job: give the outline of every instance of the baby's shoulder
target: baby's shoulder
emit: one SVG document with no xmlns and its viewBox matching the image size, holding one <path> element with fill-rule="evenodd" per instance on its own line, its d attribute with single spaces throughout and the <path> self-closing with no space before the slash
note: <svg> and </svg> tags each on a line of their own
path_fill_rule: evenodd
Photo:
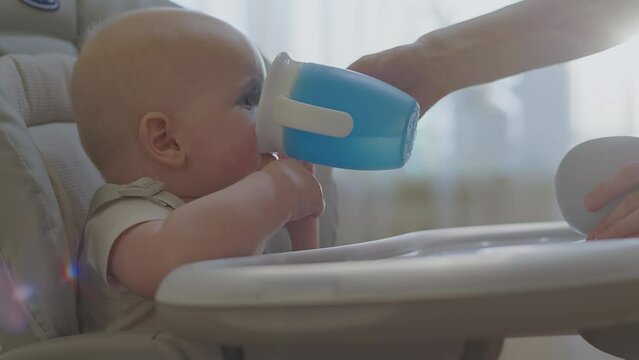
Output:
<svg viewBox="0 0 639 360">
<path fill-rule="evenodd" d="M 116 184 L 106 184 L 100 187 L 93 196 L 88 213 L 88 218 L 90 218 L 95 214 L 102 211 L 106 208 L 110 208 L 116 206 L 120 207 L 124 204 L 130 206 L 131 204 L 153 208 L 147 203 L 152 203 L 160 207 L 170 209 L 175 209 L 184 204 L 181 199 L 165 190 L 162 183 L 153 179 L 144 177 L 130 183 L 122 185 Z"/>
<path fill-rule="evenodd" d="M 85 238 L 108 238 L 108 242 L 112 241 L 125 230 L 140 223 L 153 220 L 163 220 L 167 218 L 171 211 L 182 204 L 181 200 L 176 196 L 164 190 L 162 183 L 148 178 L 143 178 L 132 183 L 123 185 L 106 184 L 97 190 L 92 200 L 85 224 Z"/>
<path fill-rule="evenodd" d="M 108 273 L 109 257 L 112 249 L 117 240 L 129 229 L 141 224 L 152 221 L 165 220 L 171 212 L 171 208 L 164 206 L 143 197 L 123 196 L 109 200 L 90 212 L 85 223 L 84 232 L 82 239 L 82 250 L 80 254 L 81 272 L 86 272 L 90 268 L 100 277 L 105 284 L 110 284 Z"/>
</svg>

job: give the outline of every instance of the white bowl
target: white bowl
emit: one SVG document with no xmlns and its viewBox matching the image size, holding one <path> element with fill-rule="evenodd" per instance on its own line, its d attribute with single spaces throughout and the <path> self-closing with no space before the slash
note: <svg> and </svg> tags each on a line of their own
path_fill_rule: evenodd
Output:
<svg viewBox="0 0 639 360">
<path fill-rule="evenodd" d="M 596 139 L 584 142 L 569 151 L 560 164 L 555 177 L 556 194 L 559 207 L 564 218 L 569 225 L 582 234 L 587 234 L 599 224 L 621 201 L 626 193 L 622 194 L 606 206 L 594 212 L 587 211 L 584 206 L 584 199 L 596 186 L 615 172 L 630 162 L 639 160 L 639 138 L 628 136 L 616 136 Z"/>
</svg>

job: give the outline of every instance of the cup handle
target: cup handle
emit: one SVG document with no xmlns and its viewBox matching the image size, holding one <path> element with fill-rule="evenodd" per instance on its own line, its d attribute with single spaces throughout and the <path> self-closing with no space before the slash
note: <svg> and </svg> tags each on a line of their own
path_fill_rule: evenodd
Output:
<svg viewBox="0 0 639 360">
<path fill-rule="evenodd" d="M 297 101 L 281 95 L 278 95 L 274 102 L 273 121 L 285 127 L 313 133 L 335 137 L 346 137 L 352 132 L 354 125 L 352 117 L 348 113 L 312 105 Z"/>
</svg>

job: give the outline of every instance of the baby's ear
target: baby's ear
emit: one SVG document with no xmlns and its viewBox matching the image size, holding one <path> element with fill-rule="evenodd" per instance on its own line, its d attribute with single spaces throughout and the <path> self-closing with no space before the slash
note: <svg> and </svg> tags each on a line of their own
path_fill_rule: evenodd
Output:
<svg viewBox="0 0 639 360">
<path fill-rule="evenodd" d="M 186 155 L 184 149 L 177 140 L 175 121 L 164 113 L 156 112 L 150 112 L 145 115 L 140 122 L 138 133 L 138 138 L 143 149 L 155 160 L 166 166 L 174 168 L 178 168 L 184 165 L 186 160 Z"/>
</svg>

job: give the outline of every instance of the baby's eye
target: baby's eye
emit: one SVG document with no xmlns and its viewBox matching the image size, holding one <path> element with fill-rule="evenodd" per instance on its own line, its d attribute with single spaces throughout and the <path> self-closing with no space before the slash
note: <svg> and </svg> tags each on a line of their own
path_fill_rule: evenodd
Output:
<svg viewBox="0 0 639 360">
<path fill-rule="evenodd" d="M 242 100 L 242 106 L 248 109 L 252 109 L 255 105 L 255 103 L 253 99 L 249 96 L 245 95 Z"/>
<path fill-rule="evenodd" d="M 253 110 L 259 103 L 260 94 L 259 91 L 254 91 L 244 94 L 240 100 L 240 105 L 245 108 L 249 110 Z"/>
</svg>

